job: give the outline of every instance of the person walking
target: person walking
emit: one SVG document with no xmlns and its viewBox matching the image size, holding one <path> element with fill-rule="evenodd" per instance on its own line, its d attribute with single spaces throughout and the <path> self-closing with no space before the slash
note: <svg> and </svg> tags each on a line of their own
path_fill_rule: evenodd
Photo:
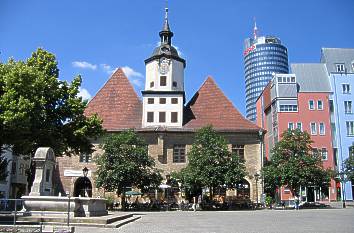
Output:
<svg viewBox="0 0 354 233">
<path fill-rule="evenodd" d="M 296 195 L 294 199 L 295 201 L 295 209 L 298 210 L 299 210 L 299 197 Z"/>
</svg>

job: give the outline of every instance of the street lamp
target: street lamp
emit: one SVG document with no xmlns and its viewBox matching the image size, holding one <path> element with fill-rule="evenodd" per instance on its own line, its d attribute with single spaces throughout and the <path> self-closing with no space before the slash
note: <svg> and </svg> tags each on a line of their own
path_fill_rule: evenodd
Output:
<svg viewBox="0 0 354 233">
<path fill-rule="evenodd" d="M 87 186 L 86 181 L 89 169 L 86 167 L 85 167 L 81 170 L 83 171 L 84 179 L 84 192 L 83 196 L 86 197 L 86 188 Z"/>
<path fill-rule="evenodd" d="M 344 172 L 340 172 L 339 174 L 342 188 L 341 192 L 342 194 L 342 202 L 343 208 L 346 208 L 345 197 L 346 193 L 345 195 L 345 174 Z"/>
<path fill-rule="evenodd" d="M 258 207 L 258 180 L 260 176 L 257 172 L 254 176 L 255 177 L 256 185 L 256 199 L 257 209 Z"/>
</svg>

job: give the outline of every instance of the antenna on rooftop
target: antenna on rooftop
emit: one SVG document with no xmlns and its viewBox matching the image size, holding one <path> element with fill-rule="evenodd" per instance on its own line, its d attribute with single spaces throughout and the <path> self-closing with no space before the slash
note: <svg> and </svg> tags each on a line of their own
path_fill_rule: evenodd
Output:
<svg viewBox="0 0 354 233">
<path fill-rule="evenodd" d="M 253 17 L 254 23 L 254 27 L 253 31 L 254 39 L 257 39 L 257 35 L 258 29 L 256 23 L 256 17 Z"/>
</svg>

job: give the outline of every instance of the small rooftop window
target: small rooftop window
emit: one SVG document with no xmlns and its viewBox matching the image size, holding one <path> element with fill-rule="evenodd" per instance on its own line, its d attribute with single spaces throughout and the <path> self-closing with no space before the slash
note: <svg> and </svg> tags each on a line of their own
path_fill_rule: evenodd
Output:
<svg viewBox="0 0 354 233">
<path fill-rule="evenodd" d="M 336 64 L 336 71 L 339 72 L 344 72 L 345 71 L 345 67 L 344 64 Z"/>
</svg>

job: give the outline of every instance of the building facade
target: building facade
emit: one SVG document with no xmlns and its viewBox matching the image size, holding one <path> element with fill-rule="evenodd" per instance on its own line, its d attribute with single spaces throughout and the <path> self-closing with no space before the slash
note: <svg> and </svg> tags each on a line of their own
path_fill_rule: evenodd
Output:
<svg viewBox="0 0 354 233">
<path fill-rule="evenodd" d="M 145 139 L 148 146 L 148 153 L 156 162 L 156 167 L 161 170 L 166 181 L 172 171 L 178 171 L 188 165 L 188 153 L 194 141 L 194 136 L 197 130 L 211 124 L 215 130 L 226 138 L 228 142 L 229 149 L 239 153 L 245 160 L 246 169 L 248 174 L 233 191 L 228 193 L 230 197 L 253 201 L 259 200 L 262 192 L 262 181 L 254 178 L 255 173 L 259 174 L 262 165 L 261 142 L 260 132 L 264 131 L 253 123 L 244 118 L 223 93 L 212 78 L 208 77 L 189 102 L 185 104 L 184 77 L 185 60 L 179 56 L 171 41 L 173 34 L 168 26 L 167 9 L 162 31 L 159 34 L 162 42 L 145 61 L 146 69 L 146 79 L 145 88 L 142 92 L 142 101 L 137 95 L 122 69 L 118 69 L 109 79 L 88 104 L 85 114 L 89 115 L 97 113 L 103 120 L 103 127 L 110 133 L 118 133 L 128 129 L 132 129 Z M 104 196 L 104 191 L 97 188 L 95 184 L 95 176 L 96 166 L 93 158 L 103 153 L 98 147 L 100 140 L 95 143 L 97 149 L 94 154 L 58 158 L 56 188 L 57 192 L 63 194 L 67 191 L 75 195 L 80 195 L 82 186 L 82 170 L 85 166 L 90 170 L 87 176 L 89 180 L 88 187 L 92 196 Z M 183 197 L 182 193 L 178 193 L 178 197 Z M 152 196 L 156 195 L 153 191 Z"/>
<path fill-rule="evenodd" d="M 0 198 L 8 199 L 12 199 L 19 198 L 23 195 L 27 194 L 27 172 L 30 166 L 30 162 L 29 157 L 24 156 L 20 155 L 13 155 L 11 148 L 3 148 L 2 154 L 3 158 L 7 160 L 8 164 L 6 169 L 7 175 L 5 179 L 0 181 Z"/>
<path fill-rule="evenodd" d="M 281 136 L 284 131 L 297 128 L 310 134 L 313 141 L 312 146 L 315 153 L 319 153 L 322 157 L 324 168 L 335 169 L 335 160 L 333 155 L 332 136 L 330 118 L 330 112 L 329 97 L 331 93 L 331 89 L 326 73 L 326 67 L 322 64 L 292 64 L 292 70 L 293 74 L 275 74 L 258 99 L 256 104 L 257 108 L 257 124 L 267 130 L 264 140 L 266 146 L 265 150 L 266 158 L 271 160 L 271 150 L 278 141 L 281 140 Z M 303 199 L 309 202 L 324 201 L 335 201 L 337 196 L 336 185 L 335 181 L 331 180 L 329 189 L 323 190 L 317 187 L 303 187 L 300 193 Z M 280 199 L 285 202 L 291 202 L 294 200 L 288 188 L 282 186 L 280 194 Z"/>
<path fill-rule="evenodd" d="M 246 118 L 252 121 L 256 121 L 256 101 L 260 94 L 271 79 L 273 73 L 288 73 L 289 70 L 288 65 L 288 54 L 287 49 L 281 42 L 279 38 L 272 36 L 265 36 L 257 37 L 257 29 L 255 26 L 254 33 L 254 38 L 248 38 L 245 40 L 244 53 L 244 68 L 245 76 L 246 98 Z"/>
<path fill-rule="evenodd" d="M 343 163 L 350 155 L 350 147 L 353 146 L 354 140 L 354 112 L 353 107 L 354 97 L 353 93 L 354 83 L 354 49 L 330 48 L 323 48 L 321 51 L 321 63 L 325 65 L 326 67 L 332 90 L 332 94 L 330 96 L 331 122 L 332 127 L 334 154 L 336 159 L 337 171 L 343 171 Z M 353 200 L 354 190 L 353 181 L 348 181 L 343 185 L 337 184 L 341 198 L 347 200 Z"/>
</svg>

